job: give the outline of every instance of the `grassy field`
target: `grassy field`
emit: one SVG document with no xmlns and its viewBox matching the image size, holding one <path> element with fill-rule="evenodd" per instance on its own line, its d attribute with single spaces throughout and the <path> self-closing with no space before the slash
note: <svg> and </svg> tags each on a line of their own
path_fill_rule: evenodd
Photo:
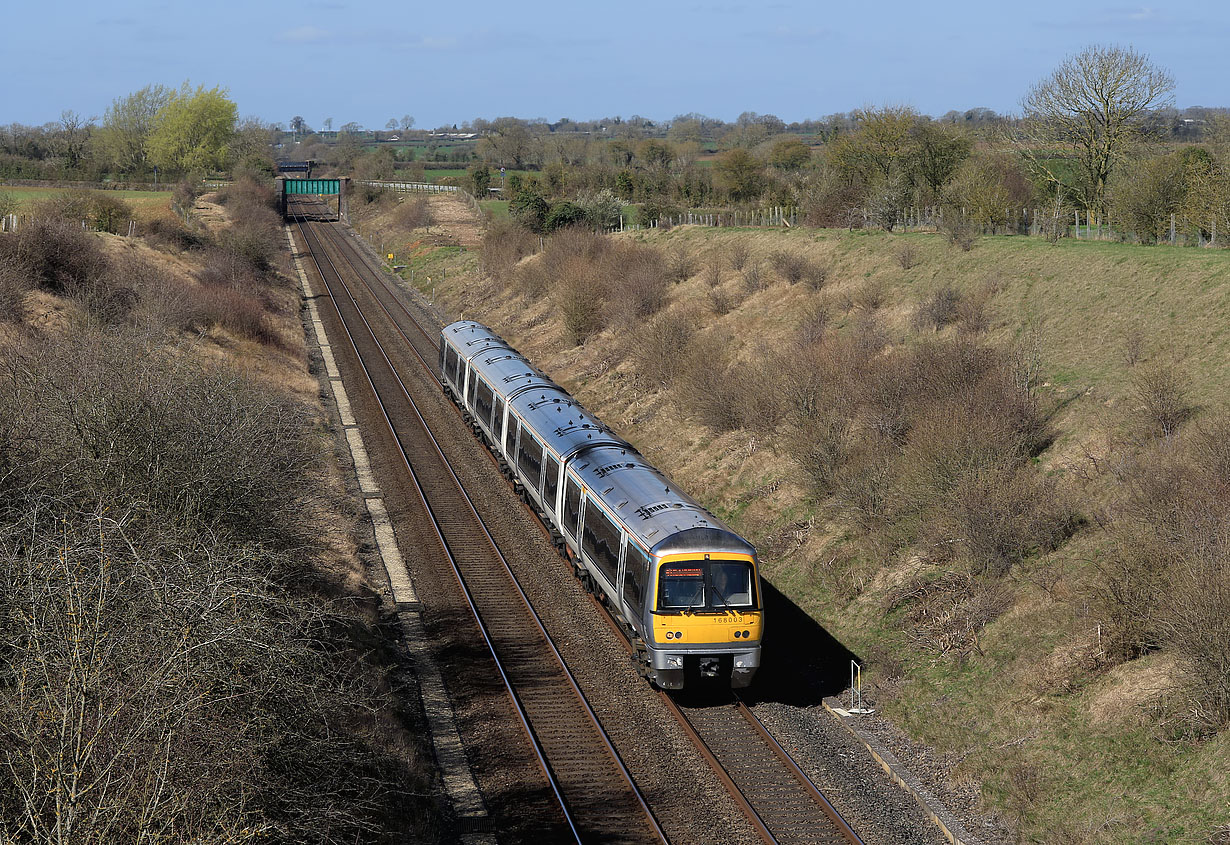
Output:
<svg viewBox="0 0 1230 845">
<path fill-rule="evenodd" d="M 152 191 L 110 190 L 101 193 L 120 199 L 130 205 L 138 218 L 145 218 L 156 216 L 168 208 L 171 198 L 170 192 Z M 0 194 L 8 194 L 16 198 L 19 205 L 19 209 L 23 210 L 45 199 L 62 194 L 74 189 L 43 187 L 11 186 L 0 184 Z"/>
<path fill-rule="evenodd" d="M 895 348 L 927 342 L 931 333 L 911 326 L 917 307 L 945 285 L 986 302 L 989 342 L 1016 348 L 1039 359 L 1039 399 L 1057 436 L 1035 462 L 1042 475 L 1072 491 L 1088 521 L 1066 545 L 1016 566 L 1001 584 L 1009 608 L 981 630 L 976 648 L 958 658 L 914 646 L 898 612 L 885 611 L 895 590 L 921 568 L 916 557 L 898 556 L 867 563 L 866 580 L 854 597 L 839 590 L 827 573 L 847 529 L 797 482 L 790 458 L 746 430 L 717 434 L 693 421 L 667 394 L 638 385 L 630 357 L 629 331 L 609 327 L 578 348 L 565 341 L 549 295 L 533 302 L 457 266 L 437 295 L 443 305 L 492 325 L 685 487 L 765 549 L 804 525 L 793 551 L 764 556 L 765 575 L 854 652 L 869 660 L 881 710 L 953 763 L 951 778 L 979 788 L 985 812 L 1007 818 L 1021 841 L 1042 843 L 1213 842 L 1230 833 L 1230 730 L 1202 740 L 1175 739 L 1166 727 L 1174 706 L 1160 693 L 1182 678 L 1172 656 L 1163 650 L 1111 668 L 1091 669 L 1083 656 L 1096 651 L 1100 629 L 1090 610 L 1090 586 L 1109 539 L 1096 523 L 1108 481 L 1085 484 L 1080 475 L 1086 448 L 1101 455 L 1133 410 L 1136 367 L 1165 362 L 1184 373 L 1197 409 L 1193 425 L 1224 417 L 1230 403 L 1230 255 L 1227 251 L 1004 236 L 979 238 L 966 253 L 935 234 L 679 227 L 623 235 L 693 259 L 694 276 L 670 288 L 671 308 L 699 308 L 707 325 L 743 351 L 791 342 L 803 313 L 819 302 L 829 311 L 831 332 L 857 331 L 862 324 L 864 291 L 876 287 L 883 293 L 875 314 Z M 763 291 L 738 294 L 736 307 L 719 317 L 708 310 L 704 267 L 716 256 L 723 264 L 722 285 L 733 292 L 743 283 L 724 258 L 739 244 L 766 270 L 777 251 L 806 256 L 829 270 L 821 292 L 773 279 Z"/>
</svg>

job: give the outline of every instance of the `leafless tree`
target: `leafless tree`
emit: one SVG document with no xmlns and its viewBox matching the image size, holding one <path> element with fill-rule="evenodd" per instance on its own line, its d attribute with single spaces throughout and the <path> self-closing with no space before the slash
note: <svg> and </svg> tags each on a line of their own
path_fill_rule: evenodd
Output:
<svg viewBox="0 0 1230 845">
<path fill-rule="evenodd" d="M 1174 81 L 1168 72 L 1152 64 L 1148 57 L 1130 48 L 1091 46 L 1066 59 L 1050 76 L 1034 85 L 1022 100 L 1024 119 L 1020 147 L 1035 171 L 1060 190 L 1076 192 L 1087 209 L 1105 213 L 1107 181 L 1132 138 L 1140 133 L 1142 120 L 1150 110 L 1171 105 Z M 1056 147 L 1071 151 L 1075 166 L 1075 179 L 1053 165 Z"/>
</svg>

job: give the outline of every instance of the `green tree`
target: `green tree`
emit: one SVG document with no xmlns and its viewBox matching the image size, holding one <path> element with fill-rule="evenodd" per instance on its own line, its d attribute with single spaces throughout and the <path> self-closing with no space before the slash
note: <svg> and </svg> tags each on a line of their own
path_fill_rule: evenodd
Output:
<svg viewBox="0 0 1230 845">
<path fill-rule="evenodd" d="M 147 143 L 156 125 L 158 113 L 168 104 L 173 92 L 161 85 L 149 85 L 129 95 L 115 99 L 105 114 L 102 127 L 96 132 L 94 143 L 104 165 L 119 173 L 144 173 L 149 169 Z"/>
<path fill-rule="evenodd" d="M 535 185 L 527 185 L 520 188 L 510 202 L 509 210 L 511 215 L 524 227 L 538 234 L 545 232 L 546 222 L 550 207 Z"/>
<path fill-rule="evenodd" d="M 901 169 L 903 161 L 913 146 L 911 131 L 919 115 L 910 107 L 898 106 L 879 109 L 860 109 L 853 113 L 858 128 L 853 132 L 840 137 L 829 147 L 829 160 L 845 177 L 869 184 L 891 177 Z"/>
<path fill-rule="evenodd" d="M 1143 243 L 1154 243 L 1163 237 L 1170 227 L 1170 215 L 1179 212 L 1184 205 L 1188 189 L 1187 179 L 1188 169 L 1181 152 L 1123 165 L 1112 183 L 1109 199 L 1110 210 L 1114 219 L 1132 233 Z"/>
<path fill-rule="evenodd" d="M 491 184 L 492 178 L 490 170 L 487 165 L 482 163 L 473 165 L 469 169 L 468 174 L 473 190 L 475 197 L 482 199 L 487 196 Z"/>
<path fill-rule="evenodd" d="M 168 172 L 182 173 L 216 171 L 226 166 L 228 146 L 235 131 L 237 112 L 236 104 L 227 97 L 225 89 L 200 86 L 194 90 L 186 82 L 181 89 L 170 96 L 167 102 L 157 113 L 156 125 L 148 139 L 148 153 L 150 162 Z"/>
<path fill-rule="evenodd" d="M 778 169 L 790 171 L 798 170 L 807 164 L 810 159 L 810 148 L 798 138 L 794 137 L 778 139 L 772 145 L 769 156 L 769 164 Z"/>
<path fill-rule="evenodd" d="M 919 118 L 909 132 L 913 147 L 908 151 L 906 167 L 914 184 L 929 188 L 933 196 L 939 196 L 944 185 L 971 153 L 972 142 L 967 133 L 950 126 L 944 126 L 926 118 Z"/>
<path fill-rule="evenodd" d="M 741 147 L 736 147 L 722 154 L 718 159 L 715 166 L 718 176 L 734 202 L 749 202 L 759 197 L 764 187 L 764 172 L 763 165 L 752 153 Z"/>
<path fill-rule="evenodd" d="M 1105 213 L 1109 179 L 1132 141 L 1143 131 L 1143 120 L 1150 111 L 1172 104 L 1173 77 L 1130 48 L 1092 46 L 1065 60 L 1050 76 L 1036 84 L 1022 100 L 1024 119 L 1018 141 L 1036 174 L 1056 187 L 1080 196 L 1087 209 Z M 1066 153 L 1062 161 L 1073 166 L 1056 167 L 1056 150 Z"/>
</svg>

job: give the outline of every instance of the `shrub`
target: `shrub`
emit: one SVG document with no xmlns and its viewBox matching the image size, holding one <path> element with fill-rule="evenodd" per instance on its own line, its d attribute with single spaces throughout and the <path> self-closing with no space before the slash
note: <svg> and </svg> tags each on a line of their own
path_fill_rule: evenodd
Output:
<svg viewBox="0 0 1230 845">
<path fill-rule="evenodd" d="M 667 258 L 668 275 L 670 280 L 677 284 L 689 280 L 695 271 L 695 263 L 692 257 L 685 247 L 677 246 L 669 251 Z"/>
<path fill-rule="evenodd" d="M 1132 380 L 1134 396 L 1140 407 L 1139 415 L 1141 428 L 1149 434 L 1166 438 L 1172 436 L 1183 422 L 1189 418 L 1194 409 L 1188 397 L 1189 378 L 1175 366 L 1158 363 L 1135 369 Z"/>
<path fill-rule="evenodd" d="M 907 242 L 899 247 L 896 253 L 896 259 L 899 266 L 904 270 L 909 270 L 918 264 L 919 256 L 917 248 L 911 243 Z"/>
<path fill-rule="evenodd" d="M 767 284 L 759 262 L 755 261 L 746 266 L 742 274 L 743 286 L 748 293 L 755 293 L 764 290 Z"/>
<path fill-rule="evenodd" d="M 203 332 L 214 326 L 223 328 L 239 336 L 267 345 L 280 345 L 279 340 L 269 321 L 262 303 L 255 297 L 232 288 L 210 285 L 202 285 L 189 292 L 180 327 L 188 331 Z"/>
<path fill-rule="evenodd" d="M 745 241 L 740 239 L 732 242 L 728 249 L 728 254 L 731 268 L 737 272 L 742 270 L 751 256 L 751 249 L 749 244 Z"/>
<path fill-rule="evenodd" d="M 814 301 L 806 306 L 801 313 L 797 336 L 799 346 L 806 347 L 818 344 L 823 340 L 830 321 L 830 316 L 827 306 L 822 301 Z"/>
<path fill-rule="evenodd" d="M 394 217 L 395 222 L 405 230 L 410 231 L 421 228 L 428 228 L 435 222 L 429 199 L 425 197 L 408 197 L 398 204 Z"/>
<path fill-rule="evenodd" d="M 680 361 L 684 357 L 697 330 L 699 321 L 693 311 L 676 308 L 661 313 L 652 319 L 639 323 L 633 331 L 631 338 L 631 356 L 636 366 L 635 372 L 649 383 L 658 387 L 668 387 L 680 376 Z"/>
<path fill-rule="evenodd" d="M 933 293 L 931 297 L 918 305 L 911 321 L 916 329 L 930 328 L 937 331 L 958 320 L 960 306 L 963 300 L 960 292 L 951 285 L 943 285 Z"/>
<path fill-rule="evenodd" d="M 494 221 L 488 225 L 483 235 L 480 257 L 480 267 L 497 282 L 506 283 L 511 281 L 513 269 L 521 259 L 534 253 L 538 247 L 538 238 L 514 220 L 508 218 Z"/>
<path fill-rule="evenodd" d="M 614 317 L 625 322 L 638 321 L 658 312 L 666 303 L 670 282 L 668 266 L 660 250 L 650 246 L 632 243 L 623 243 L 607 253 L 602 262 L 602 271 L 608 280 L 607 291 L 610 308 Z"/>
<path fill-rule="evenodd" d="M 562 200 L 551 205 L 544 222 L 544 228 L 546 232 L 553 232 L 559 229 L 587 224 L 588 220 L 586 213 L 581 207 L 567 200 Z"/>
<path fill-rule="evenodd" d="M 26 292 L 31 286 L 25 271 L 14 261 L 8 258 L 0 258 L 0 321 L 8 321 L 19 322 L 22 318 L 22 302 Z"/>
<path fill-rule="evenodd" d="M 869 313 L 877 311 L 884 305 L 887 294 L 887 289 L 882 279 L 874 277 L 865 281 L 855 292 L 852 299 L 853 305 Z"/>
<path fill-rule="evenodd" d="M 581 191 L 576 198 L 576 203 L 583 211 L 589 225 L 598 230 L 608 230 L 619 226 L 623 211 L 622 203 L 609 188 L 593 191 Z"/>
<path fill-rule="evenodd" d="M 779 250 L 771 254 L 769 260 L 772 267 L 784 280 L 793 285 L 802 280 L 810 274 L 812 263 L 804 256 L 784 250 Z"/>
</svg>

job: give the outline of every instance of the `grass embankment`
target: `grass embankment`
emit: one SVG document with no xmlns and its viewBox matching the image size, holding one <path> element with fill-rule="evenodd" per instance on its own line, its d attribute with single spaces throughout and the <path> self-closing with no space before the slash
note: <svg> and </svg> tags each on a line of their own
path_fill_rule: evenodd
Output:
<svg viewBox="0 0 1230 845">
<path fill-rule="evenodd" d="M 915 737 L 951 755 L 953 779 L 980 783 L 987 810 L 1006 818 L 1022 840 L 1044 842 L 1207 841 L 1230 830 L 1230 731 L 1197 728 L 1189 707 L 1191 668 L 1153 632 L 1150 646 L 1124 654 L 1121 623 L 1107 617 L 1108 568 L 1127 554 L 1138 521 L 1121 503 L 1149 481 L 1147 468 L 1182 450 L 1141 431 L 1142 372 L 1177 372 L 1191 402 L 1180 431 L 1195 431 L 1224 417 L 1230 393 L 1229 288 L 1226 252 L 1005 237 L 982 238 L 966 253 L 928 234 L 891 235 L 879 232 L 680 229 L 625 235 L 622 239 L 661 248 L 679 282 L 669 285 L 663 314 L 689 314 L 700 323 L 678 360 L 707 343 L 716 367 L 763 366 L 775 348 L 797 349 L 801 332 L 823 333 L 821 365 L 841 350 L 873 379 L 905 359 L 926 363 L 936 349 L 962 349 L 959 331 L 987 349 L 1005 349 L 1006 372 L 1037 375 L 1033 392 L 1051 437 L 1002 477 L 1035 493 L 1052 490 L 1071 526 L 1043 543 L 1023 533 L 1014 552 L 998 551 L 998 570 L 971 572 L 961 556 L 926 546 L 937 509 L 912 512 L 915 524 L 859 528 L 838 494 L 819 492 L 813 478 L 802 477 L 781 427 L 707 426 L 680 391 L 645 378 L 644 336 L 624 320 L 606 318 L 582 346 L 574 345 L 559 313 L 577 303 L 542 284 L 542 257 L 530 258 L 497 283 L 458 264 L 434 295 L 449 312 L 487 321 L 682 484 L 759 545 L 767 577 L 869 663 L 878 705 Z M 862 407 L 881 402 L 922 428 L 918 406 L 931 398 L 896 376 L 867 397 L 859 383 L 844 386 Z M 912 496 L 934 479 L 911 476 L 910 455 L 930 458 L 935 472 L 965 471 L 962 453 L 948 469 L 907 433 L 892 471 Z M 820 286 L 786 283 L 780 253 L 802 256 L 827 272 Z M 991 512 L 958 496 L 962 510 L 1010 522 L 1020 515 L 1011 500 Z M 928 321 L 947 302 L 961 319 Z M 585 271 L 562 255 L 553 260 L 580 279 Z M 875 355 L 858 359 L 861 338 L 874 338 Z M 944 429 L 931 423 L 932 447 L 944 446 Z M 943 402 L 965 403 L 972 381 Z M 986 487 L 994 500 L 1008 482 Z M 594 282 L 603 297 L 623 295 Z M 1165 568 L 1154 583 L 1169 588 Z"/>
</svg>

